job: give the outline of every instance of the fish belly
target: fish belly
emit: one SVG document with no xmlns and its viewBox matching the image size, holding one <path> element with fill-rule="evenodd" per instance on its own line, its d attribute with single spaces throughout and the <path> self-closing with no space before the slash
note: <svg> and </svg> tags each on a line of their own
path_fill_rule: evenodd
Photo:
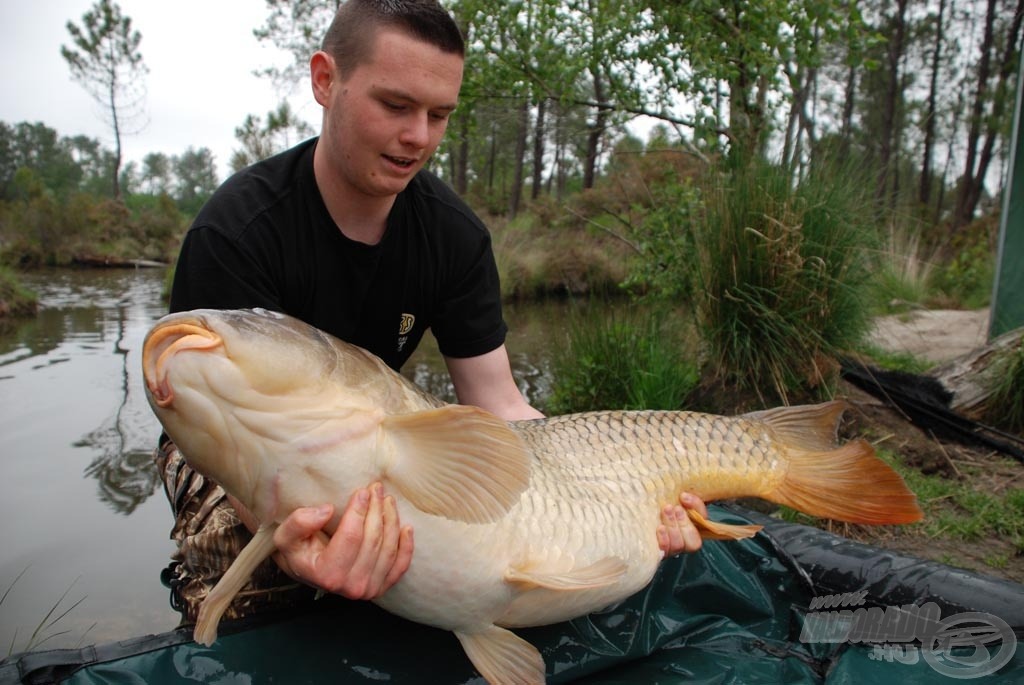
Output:
<svg viewBox="0 0 1024 685">
<path fill-rule="evenodd" d="M 509 627 L 539 626 L 562 621 L 603 608 L 638 591 L 650 581 L 662 556 L 655 535 L 658 512 L 656 504 L 606 496 L 602 498 L 585 497 L 563 485 L 560 492 L 531 487 L 503 520 L 490 524 L 466 524 L 423 514 L 404 502 L 399 503 L 400 518 L 415 530 L 415 549 L 412 565 L 400 581 L 377 603 L 383 608 L 411 620 L 451 630 L 463 630 L 493 623 Z M 627 570 L 612 583 L 575 589 L 553 589 L 505 580 L 510 570 L 556 576 L 569 574 L 611 557 L 622 560 Z"/>
</svg>

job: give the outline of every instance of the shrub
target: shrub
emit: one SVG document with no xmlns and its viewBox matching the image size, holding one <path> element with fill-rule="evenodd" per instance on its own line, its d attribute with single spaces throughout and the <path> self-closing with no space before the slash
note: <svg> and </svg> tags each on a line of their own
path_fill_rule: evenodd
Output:
<svg viewBox="0 0 1024 685">
<path fill-rule="evenodd" d="M 727 385 L 742 393 L 754 392 L 764 403 L 786 402 L 792 393 L 818 392 L 835 378 L 834 356 L 854 345 L 868 329 L 868 315 L 863 292 L 867 281 L 866 248 L 872 238 L 867 183 L 858 183 L 854 175 L 819 165 L 806 178 L 795 184 L 789 170 L 760 160 L 738 169 L 712 169 L 699 181 L 695 194 L 684 186 L 660 192 L 678 194 L 680 201 L 663 205 L 639 231 L 645 246 L 642 268 L 634 272 L 634 281 L 693 305 L 706 351 L 705 381 Z"/>
<path fill-rule="evenodd" d="M 625 311 L 592 305 L 576 310 L 569 320 L 567 345 L 557 347 L 552 361 L 553 379 L 552 393 L 545 409 L 554 414 L 604 409 L 679 409 L 698 381 L 697 364 L 693 354 L 689 354 L 683 330 L 664 307 L 633 307 Z"/>
</svg>

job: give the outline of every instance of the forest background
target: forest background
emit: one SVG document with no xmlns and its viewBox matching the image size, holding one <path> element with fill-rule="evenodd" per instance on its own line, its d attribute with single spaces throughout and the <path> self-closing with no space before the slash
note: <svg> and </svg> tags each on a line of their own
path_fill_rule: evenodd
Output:
<svg viewBox="0 0 1024 685">
<path fill-rule="evenodd" d="M 667 297 L 698 312 L 704 340 L 712 339 L 711 364 L 743 366 L 764 342 L 765 325 L 788 329 L 777 352 L 812 359 L 842 347 L 862 332 L 868 313 L 860 296 L 866 284 L 885 286 L 872 305 L 935 300 L 959 306 L 981 306 L 990 294 L 1000 186 L 1006 175 L 1024 0 L 723 2 L 652 0 L 451 0 L 446 3 L 467 34 L 469 51 L 461 101 L 432 165 L 482 215 L 491 227 L 507 297 L 618 292 Z M 144 43 L 113 1 L 99 0 L 87 15 L 68 21 L 68 41 L 62 51 L 73 75 L 107 110 L 114 150 L 87 136 L 64 137 L 41 122 L 0 122 L 0 263 L 15 267 L 143 260 L 170 262 L 192 217 L 221 181 L 207 147 L 122 163 L 120 142 L 145 104 L 138 95 L 145 78 Z M 286 67 L 266 69 L 268 87 L 297 83 L 338 2 L 266 0 L 267 18 L 254 35 L 295 56 Z M 274 112 L 250 115 L 237 126 L 232 170 L 268 156 L 314 132 L 284 104 Z M 781 371 L 777 360 L 757 362 L 784 400 L 797 376 L 820 376 L 820 369 Z M 792 348 L 792 339 L 809 331 L 815 339 Z M 725 315 L 732 322 L 710 325 L 708 317 Z M 774 325 L 765 311 L 786 313 Z M 741 369 L 739 378 L 765 378 Z"/>
</svg>

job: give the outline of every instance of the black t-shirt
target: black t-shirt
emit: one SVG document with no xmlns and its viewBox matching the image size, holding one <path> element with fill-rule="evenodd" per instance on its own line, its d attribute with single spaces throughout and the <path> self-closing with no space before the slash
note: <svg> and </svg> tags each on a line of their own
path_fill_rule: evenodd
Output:
<svg viewBox="0 0 1024 685">
<path fill-rule="evenodd" d="M 314 139 L 241 171 L 223 184 L 203 208 L 187 234 L 180 253 L 170 303 L 171 312 L 202 308 L 227 309 L 261 307 L 290 314 L 338 337 L 372 351 L 397 371 L 407 359 L 430 327 L 443 354 L 453 357 L 472 357 L 491 351 L 503 344 L 507 328 L 502 318 L 499 284 L 489 235 L 482 223 L 445 183 L 429 172 L 421 171 L 395 200 L 382 241 L 372 246 L 347 239 L 331 219 L 315 182 L 313 168 Z"/>
</svg>

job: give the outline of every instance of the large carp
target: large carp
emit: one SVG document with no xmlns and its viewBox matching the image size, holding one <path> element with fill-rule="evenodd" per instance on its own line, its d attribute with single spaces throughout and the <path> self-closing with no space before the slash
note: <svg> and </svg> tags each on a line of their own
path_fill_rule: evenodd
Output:
<svg viewBox="0 0 1024 685">
<path fill-rule="evenodd" d="M 147 393 L 161 424 L 194 468 L 217 481 L 263 523 L 203 605 L 194 634 L 198 642 L 212 644 L 221 614 L 260 562 L 273 552 L 273 531 L 294 508 L 332 503 L 336 506 L 335 522 L 354 491 L 379 480 L 396 499 L 401 521 L 415 529 L 416 548 L 407 574 L 375 603 L 407 619 L 454 631 L 475 666 L 489 683 L 544 683 L 545 667 L 539 651 L 507 629 L 547 624 L 590 613 L 637 592 L 651 580 L 663 555 L 655 536 L 661 510 L 686 490 L 708 500 L 755 495 L 814 515 L 867 524 L 906 523 L 922 517 L 914 496 L 864 440 L 834 445 L 842 402 L 769 410 L 731 418 L 690 412 L 608 411 L 508 423 L 478 408 L 446 404 L 422 391 L 371 354 L 287 316 L 262 310 L 200 310 L 164 316 L 147 335 L 142 356 Z M 757 526 L 726 526 L 694 517 L 706 537 L 739 538 L 755 534 Z"/>
</svg>

